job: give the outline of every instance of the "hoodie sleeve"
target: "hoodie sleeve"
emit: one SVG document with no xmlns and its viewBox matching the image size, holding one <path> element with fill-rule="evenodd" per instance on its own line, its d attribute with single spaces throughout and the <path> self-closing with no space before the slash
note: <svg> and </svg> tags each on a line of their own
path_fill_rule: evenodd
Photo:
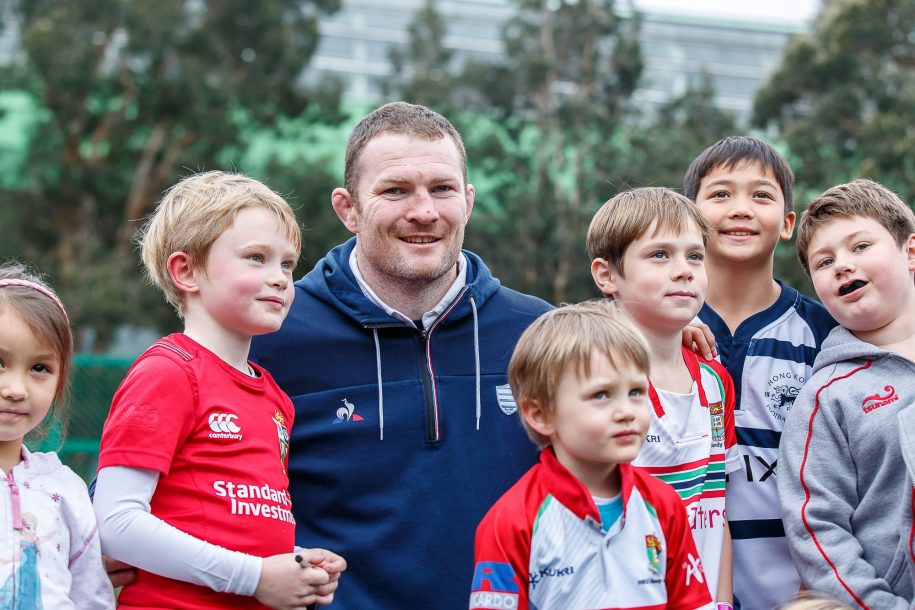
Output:
<svg viewBox="0 0 915 610">
<path fill-rule="evenodd" d="M 778 491 L 783 513 L 783 521 L 790 550 L 802 581 L 807 588 L 830 594 L 856 609 L 907 610 L 910 604 L 894 594 L 889 585 L 864 558 L 863 550 L 852 529 L 852 518 L 859 502 L 856 474 L 846 431 L 841 424 L 843 392 L 833 385 L 855 371 L 837 376 L 816 376 L 801 390 L 790 413 L 781 437 L 778 472 Z"/>
</svg>

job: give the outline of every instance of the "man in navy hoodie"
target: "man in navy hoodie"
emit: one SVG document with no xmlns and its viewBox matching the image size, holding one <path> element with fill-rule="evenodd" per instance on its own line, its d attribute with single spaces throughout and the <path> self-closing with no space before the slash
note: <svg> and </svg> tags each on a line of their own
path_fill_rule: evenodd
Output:
<svg viewBox="0 0 915 610">
<path fill-rule="evenodd" d="M 345 557 L 349 567 L 333 604 L 339 610 L 393 609 L 464 610 L 473 569 L 473 531 L 489 507 L 535 462 L 536 455 L 520 424 L 505 374 L 513 348 L 522 331 L 551 305 L 502 286 L 476 254 L 460 249 L 474 202 L 474 187 L 467 183 L 465 150 L 460 136 L 448 120 L 425 107 L 399 102 L 380 107 L 355 126 L 346 149 L 344 187 L 333 190 L 332 204 L 337 216 L 355 237 L 331 250 L 296 286 L 295 299 L 281 330 L 255 339 L 251 352 L 291 397 L 297 410 L 290 440 L 289 476 L 299 546 L 329 548 Z"/>
</svg>

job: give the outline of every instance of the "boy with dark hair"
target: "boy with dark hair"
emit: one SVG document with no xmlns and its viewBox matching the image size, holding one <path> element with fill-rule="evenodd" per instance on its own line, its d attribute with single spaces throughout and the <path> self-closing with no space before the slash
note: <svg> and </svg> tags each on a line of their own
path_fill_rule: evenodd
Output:
<svg viewBox="0 0 915 610">
<path fill-rule="evenodd" d="M 744 461 L 744 472 L 728 477 L 727 508 L 734 555 L 734 593 L 743 610 L 766 610 L 794 598 L 800 583 L 786 543 L 776 487 L 778 446 L 785 419 L 801 386 L 808 379 L 816 354 L 834 322 L 820 304 L 774 278 L 774 252 L 779 241 L 790 239 L 796 221 L 793 206 L 793 174 L 786 160 L 770 145 L 752 137 L 730 136 L 705 149 L 691 164 L 684 178 L 684 194 L 695 202 L 712 227 L 706 249 L 707 297 L 698 317 L 711 327 L 717 341 L 720 358 L 735 382 L 737 399 L 734 420 L 738 444 Z"/>
<path fill-rule="evenodd" d="M 702 568 L 679 497 L 671 487 L 631 464 L 644 440 L 650 418 L 648 347 L 642 334 L 609 302 L 589 302 L 562 307 L 542 315 L 522 335 L 510 361 L 508 378 L 529 436 L 542 449 L 539 462 L 493 505 L 476 531 L 475 565 L 470 610 L 501 608 L 625 608 L 692 609 L 709 607 L 711 600 L 703 580 Z"/>
<path fill-rule="evenodd" d="M 815 361 L 813 375 L 798 396 L 781 440 L 778 492 L 782 501 L 787 538 L 805 587 L 825 592 L 858 609 L 907 610 L 915 596 L 906 566 L 911 551 L 909 535 L 902 535 L 899 526 L 912 499 L 900 442 L 900 415 L 910 412 L 915 401 L 915 214 L 893 192 L 870 180 L 857 180 L 830 188 L 812 202 L 800 220 L 797 248 L 801 264 L 811 277 L 818 297 L 841 326 L 832 330 Z"/>
</svg>

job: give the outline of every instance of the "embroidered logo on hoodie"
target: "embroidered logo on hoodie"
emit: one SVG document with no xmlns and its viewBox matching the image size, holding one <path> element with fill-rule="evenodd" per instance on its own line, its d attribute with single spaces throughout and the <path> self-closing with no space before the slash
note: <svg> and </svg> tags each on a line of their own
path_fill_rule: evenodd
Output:
<svg viewBox="0 0 915 610">
<path fill-rule="evenodd" d="M 877 409 L 895 402 L 899 400 L 899 397 L 894 388 L 888 385 L 884 387 L 883 391 L 887 394 L 882 395 L 879 393 L 866 397 L 862 404 L 862 409 L 864 413 L 868 413 Z"/>
<path fill-rule="evenodd" d="M 503 413 L 510 415 L 514 414 L 517 410 L 517 405 L 514 398 L 509 384 L 496 386 L 496 395 L 498 404 Z"/>
<path fill-rule="evenodd" d="M 341 400 L 344 404 L 344 406 L 337 409 L 336 416 L 338 417 L 331 423 L 335 424 L 339 424 L 352 421 L 354 422 L 359 421 L 363 421 L 363 417 L 354 413 L 355 409 L 355 405 L 351 403 L 345 398 Z"/>
</svg>

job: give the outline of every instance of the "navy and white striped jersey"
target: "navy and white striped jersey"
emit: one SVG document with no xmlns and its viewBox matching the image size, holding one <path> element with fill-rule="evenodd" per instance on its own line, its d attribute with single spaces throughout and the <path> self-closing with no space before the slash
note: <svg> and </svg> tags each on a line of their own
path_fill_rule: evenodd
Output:
<svg viewBox="0 0 915 610">
<path fill-rule="evenodd" d="M 769 610 L 779 604 L 794 598 L 800 583 L 786 543 L 776 485 L 778 451 L 782 428 L 799 390 L 810 376 L 815 357 L 828 333 L 837 324 L 822 305 L 779 281 L 782 293 L 772 306 L 745 319 L 732 334 L 722 319 L 706 304 L 699 313 L 699 318 L 710 327 L 716 338 L 720 359 L 734 380 L 737 397 L 734 422 L 744 469 L 729 476 L 727 487 L 727 511 L 734 552 L 734 590 L 743 610 Z"/>
</svg>

